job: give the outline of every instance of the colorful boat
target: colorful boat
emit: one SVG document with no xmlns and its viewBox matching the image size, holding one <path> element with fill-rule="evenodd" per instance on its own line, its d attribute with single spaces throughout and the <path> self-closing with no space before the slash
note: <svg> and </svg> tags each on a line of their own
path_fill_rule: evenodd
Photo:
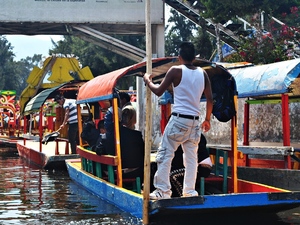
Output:
<svg viewBox="0 0 300 225">
<path fill-rule="evenodd" d="M 299 190 L 300 179 L 298 179 L 300 172 L 300 151 L 299 140 L 300 136 L 298 130 L 299 90 L 300 59 L 294 59 L 263 65 L 252 65 L 248 63 L 221 64 L 226 67 L 236 80 L 238 92 L 239 105 L 243 106 L 240 110 L 238 117 L 238 124 L 242 125 L 239 130 L 240 146 L 238 146 L 239 155 L 238 164 L 239 177 L 262 183 L 292 190 Z"/>
<path fill-rule="evenodd" d="M 37 167 L 51 170 L 56 169 L 66 169 L 65 160 L 70 159 L 78 158 L 78 154 L 71 154 L 69 143 L 67 138 L 61 136 L 62 134 L 55 129 L 61 124 L 54 124 L 54 129 L 58 132 L 51 132 L 45 133 L 45 130 L 43 129 L 42 120 L 39 120 L 39 131 L 38 135 L 34 136 L 30 135 L 29 137 L 17 142 L 18 155 Z M 37 95 L 28 102 L 24 110 L 24 116 L 34 112 L 39 112 L 39 118 L 43 118 L 44 112 L 44 104 L 48 99 L 52 99 L 58 94 L 63 94 L 66 98 L 75 99 L 78 89 L 86 82 L 78 81 L 72 81 L 54 88 L 44 90 Z M 57 111 L 56 120 L 60 123 L 59 114 L 63 114 L 63 111 L 60 107 L 55 110 Z M 47 135 L 50 136 L 54 136 L 48 141 L 44 140 Z"/>
<path fill-rule="evenodd" d="M 237 174 L 237 127 L 235 117 L 231 121 L 232 136 L 230 150 L 223 149 L 209 152 L 215 156 L 215 167 L 214 174 L 207 178 L 197 181 L 197 190 L 201 194 L 197 197 L 179 198 L 175 198 L 152 201 L 154 200 L 149 200 L 149 164 L 145 163 L 144 171 L 145 169 L 143 191 L 141 191 L 140 178 L 124 179 L 122 173 L 121 149 L 119 131 L 119 123 L 115 122 L 115 143 L 116 155 L 98 155 L 84 146 L 82 140 L 76 150 L 81 159 L 72 159 L 66 160 L 66 163 L 70 178 L 97 196 L 113 204 L 139 218 L 144 218 L 149 216 L 150 220 L 154 220 L 160 217 L 170 217 L 170 215 L 181 215 L 188 218 L 191 215 L 197 215 L 209 213 L 219 213 L 223 212 L 235 214 L 242 212 L 255 212 L 268 211 L 276 212 L 300 206 L 300 193 L 238 179 Z M 77 104 L 89 104 L 94 112 L 94 117 L 97 118 L 103 101 L 112 100 L 114 109 L 113 112 L 117 112 L 117 97 L 115 90 L 118 81 L 125 77 L 131 76 L 142 77 L 146 70 L 146 62 L 142 62 L 137 64 L 108 73 L 97 77 L 84 84 L 79 90 L 77 98 Z M 180 63 L 176 57 L 152 59 L 152 72 L 153 76 L 152 80 L 155 84 L 160 82 L 170 67 Z M 206 70 L 209 76 L 226 76 L 230 73 L 221 66 L 204 60 L 196 59 L 193 64 L 200 66 Z M 230 152 L 230 158 L 232 165 L 231 174 L 228 174 L 227 170 L 228 152 Z M 213 191 L 209 191 L 214 194 L 208 194 L 207 188 L 211 182 L 217 190 Z M 146 154 L 145 159 L 147 163 L 146 157 L 150 158 L 150 149 L 147 149 L 147 143 L 145 149 Z M 118 113 L 114 113 L 114 121 L 118 121 Z M 103 166 L 107 167 L 107 173 L 103 173 Z M 161 118 L 167 118 L 166 114 Z M 163 120 L 161 124 L 166 124 Z M 144 136 L 151 135 L 146 133 Z M 237 101 L 237 95 L 234 100 Z M 155 155 L 154 151 L 151 156 Z"/>
<path fill-rule="evenodd" d="M 30 163 L 40 168 L 49 169 L 66 169 L 65 163 L 65 159 L 74 158 L 78 158 L 77 154 L 69 154 L 69 145 L 67 137 L 67 128 L 62 129 L 58 138 L 46 144 L 43 144 L 43 137 L 48 134 L 58 130 L 63 118 L 64 112 L 61 108 L 57 108 L 53 98 L 58 94 L 63 94 L 66 99 L 76 99 L 76 95 L 79 87 L 94 77 L 88 67 L 81 68 L 80 63 L 76 57 L 55 56 L 53 55 L 45 60 L 42 68 L 34 67 L 27 80 L 28 85 L 23 91 L 20 97 L 20 112 L 23 118 L 23 140 L 17 142 L 17 148 L 20 156 Z"/>
</svg>

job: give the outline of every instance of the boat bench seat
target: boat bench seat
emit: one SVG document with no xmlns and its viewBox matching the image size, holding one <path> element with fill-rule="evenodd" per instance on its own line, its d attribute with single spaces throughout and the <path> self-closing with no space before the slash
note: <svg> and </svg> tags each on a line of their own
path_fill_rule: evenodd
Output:
<svg viewBox="0 0 300 225">
<path fill-rule="evenodd" d="M 77 153 L 81 156 L 82 168 L 86 171 L 92 173 L 92 174 L 113 184 L 117 183 L 115 168 L 118 164 L 118 158 L 117 156 L 107 155 L 98 155 L 94 152 L 89 150 L 78 147 L 77 148 Z M 141 193 L 141 184 L 140 177 L 135 177 L 137 178 L 122 178 L 123 184 L 124 185 L 132 187 L 130 189 L 138 193 Z"/>
<path fill-rule="evenodd" d="M 222 191 L 223 193 L 227 193 L 228 189 L 228 151 L 226 150 L 218 149 L 214 149 L 214 151 L 212 151 L 208 148 L 206 149 L 210 152 L 208 153 L 215 158 L 213 167 L 212 172 L 207 178 L 201 177 L 199 183 L 200 181 L 200 195 L 204 195 L 205 191 L 205 183 L 221 183 L 222 185 Z"/>
</svg>

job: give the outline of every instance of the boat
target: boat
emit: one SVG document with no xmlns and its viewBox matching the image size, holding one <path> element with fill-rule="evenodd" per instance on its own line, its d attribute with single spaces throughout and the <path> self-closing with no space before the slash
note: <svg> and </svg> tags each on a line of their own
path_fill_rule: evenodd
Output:
<svg viewBox="0 0 300 225">
<path fill-rule="evenodd" d="M 20 133 L 18 121 L 18 117 L 20 114 L 19 109 L 20 109 L 19 105 L 19 101 L 16 100 L 16 91 L 12 90 L 4 90 L 0 91 L 0 146 L 3 147 L 16 148 L 16 143 L 18 140 L 22 140 L 22 133 Z M 5 117 L 9 120 L 5 121 Z"/>
<path fill-rule="evenodd" d="M 118 133 L 120 126 L 118 122 L 114 123 L 116 132 L 115 143 L 116 155 L 98 155 L 85 146 L 81 141 L 77 148 L 77 152 L 81 158 L 66 160 L 67 169 L 70 177 L 72 180 L 92 193 L 136 217 L 145 219 L 149 217 L 152 222 L 159 218 L 168 218 L 179 215 L 188 218 L 192 215 L 200 217 L 209 213 L 220 213 L 235 214 L 244 212 L 275 212 L 284 210 L 294 208 L 300 205 L 300 192 L 294 192 L 287 190 L 245 180 L 238 179 L 237 168 L 237 131 L 236 120 L 234 117 L 231 121 L 232 134 L 230 150 L 222 149 L 210 152 L 211 155 L 215 156 L 215 167 L 214 174 L 207 178 L 197 181 L 197 189 L 200 195 L 196 197 L 176 198 L 157 200 L 149 200 L 149 164 L 145 163 L 144 185 L 142 190 L 139 177 L 130 179 L 122 177 L 122 167 L 120 139 Z M 114 109 L 113 112 L 117 112 L 117 97 L 115 90 L 118 81 L 126 77 L 131 76 L 142 77 L 146 70 L 146 62 L 141 62 L 136 64 L 99 76 L 85 83 L 79 90 L 77 97 L 77 104 L 89 104 L 94 112 L 94 117 L 97 118 L 101 108 L 100 106 L 103 101 L 112 100 Z M 152 59 L 152 82 L 159 83 L 171 66 L 180 64 L 177 57 L 160 58 Z M 200 66 L 205 69 L 209 76 L 224 76 L 230 73 L 222 66 L 202 59 L 198 59 L 193 62 L 195 66 Z M 151 162 L 156 153 L 148 148 L 145 140 L 145 162 L 148 156 Z M 230 174 L 227 173 L 229 156 L 228 152 L 230 152 L 230 158 L 232 166 Z M 114 113 L 114 121 L 118 121 L 118 113 Z M 210 182 L 213 185 L 214 189 L 208 191 Z M 107 173 L 103 173 L 103 165 L 107 167 Z M 164 114 L 161 118 L 168 118 Z M 234 100 L 237 101 L 237 95 Z"/>
<path fill-rule="evenodd" d="M 22 137 L 18 137 L 10 136 L 11 137 L 4 136 L 0 136 L 0 147 L 2 147 L 15 148 L 15 150 L 17 146 L 17 142 L 21 140 L 23 140 L 23 138 Z"/>
<path fill-rule="evenodd" d="M 42 69 L 34 68 L 27 80 L 29 86 L 22 91 L 21 100 L 21 114 L 23 118 L 24 129 L 23 140 L 17 142 L 17 149 L 20 157 L 37 167 L 49 170 L 66 170 L 65 160 L 70 159 L 79 158 L 78 154 L 71 154 L 70 146 L 67 137 L 67 127 L 58 132 L 59 126 L 61 125 L 64 114 L 64 110 L 60 107 L 56 107 L 56 104 L 53 100 L 57 94 L 63 94 L 66 100 L 71 99 L 75 101 L 78 90 L 85 82 L 93 78 L 91 72 L 88 67 L 80 68 L 78 60 L 74 57 L 59 57 L 53 56 L 46 59 Z M 60 134 L 48 142 L 42 140 L 48 135 L 53 133 Z"/>
<path fill-rule="evenodd" d="M 30 163 L 40 168 L 48 170 L 59 170 L 66 169 L 65 160 L 68 159 L 79 158 L 78 154 L 71 154 L 69 142 L 67 138 L 61 136 L 63 132 L 60 132 L 59 129 L 55 129 L 55 131 L 51 132 L 47 132 L 43 129 L 42 120 L 39 120 L 39 131 L 38 135 L 25 135 L 23 140 L 17 142 L 17 148 L 19 156 L 23 158 Z M 65 95 L 68 99 L 74 99 L 78 90 L 85 82 L 81 81 L 72 81 L 53 88 L 44 90 L 38 94 L 27 103 L 24 111 L 24 115 L 26 115 L 38 111 L 40 117 L 38 118 L 43 118 L 44 103 L 49 99 L 53 99 L 57 94 L 61 94 Z M 57 122 L 60 123 L 62 119 L 59 119 L 59 115 L 61 115 L 63 111 L 61 108 L 56 108 L 57 113 L 55 117 Z M 59 126 L 60 124 L 55 124 L 54 128 Z M 52 134 L 53 138 L 44 139 L 51 136 Z"/>
<path fill-rule="evenodd" d="M 235 79 L 237 84 L 239 104 L 243 106 L 238 117 L 238 123 L 244 125 L 239 131 L 239 142 L 238 151 L 240 152 L 238 162 L 238 173 L 241 178 L 246 178 L 252 181 L 292 190 L 299 190 L 300 181 L 298 178 L 300 174 L 300 157 L 299 134 L 297 131 L 297 111 L 299 107 L 299 87 L 300 59 L 293 59 L 284 61 L 261 65 L 254 65 L 250 63 L 221 64 L 232 74 Z M 214 147 L 227 147 L 219 145 Z M 274 110 L 277 106 L 280 110 Z"/>
</svg>

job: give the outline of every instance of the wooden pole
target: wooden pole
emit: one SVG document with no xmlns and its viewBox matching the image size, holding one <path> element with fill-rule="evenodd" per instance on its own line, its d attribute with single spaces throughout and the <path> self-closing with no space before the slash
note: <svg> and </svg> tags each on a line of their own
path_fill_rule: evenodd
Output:
<svg viewBox="0 0 300 225">
<path fill-rule="evenodd" d="M 39 151 L 42 152 L 42 147 L 43 131 L 43 126 L 42 128 L 43 120 L 43 106 L 41 106 L 39 112 Z"/>
<path fill-rule="evenodd" d="M 145 135 L 145 147 L 144 170 L 144 178 L 143 201 L 143 224 L 149 224 L 149 205 L 150 183 L 150 165 L 151 143 L 152 120 L 151 107 L 151 90 L 148 88 L 146 88 L 146 115 L 145 122 L 146 120 Z M 145 12 L 146 18 L 146 61 L 146 67 L 147 65 L 146 73 L 151 74 L 152 72 L 152 47 L 151 30 L 150 7 L 150 0 L 146 0 Z"/>
<path fill-rule="evenodd" d="M 237 136 L 238 132 L 237 127 L 238 104 L 238 100 L 237 95 L 234 95 L 234 101 L 235 103 L 236 115 L 232 118 L 231 123 L 231 142 L 233 154 L 232 174 L 233 186 L 233 193 L 238 193 L 238 185 L 237 166 L 237 151 L 238 153 L 237 146 Z"/>
</svg>

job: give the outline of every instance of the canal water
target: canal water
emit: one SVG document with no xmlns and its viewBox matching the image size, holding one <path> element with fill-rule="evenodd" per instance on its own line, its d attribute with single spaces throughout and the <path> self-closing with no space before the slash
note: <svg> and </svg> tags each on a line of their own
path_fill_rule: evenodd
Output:
<svg viewBox="0 0 300 225">
<path fill-rule="evenodd" d="M 142 221 L 125 213 L 88 192 L 70 180 L 67 171 L 47 171 L 35 168 L 29 165 L 22 159 L 17 154 L 15 149 L 0 148 L 0 225 L 20 224 L 41 225 L 47 224 L 82 225 L 92 224 L 133 225 L 143 225 Z M 204 217 L 199 217 L 182 220 L 175 215 L 167 220 L 159 220 L 151 224 L 156 225 L 187 225 L 192 224 L 217 225 L 250 224 L 256 225 L 261 224 L 267 225 L 288 224 L 293 225 L 300 224 L 300 208 L 278 213 L 253 215 L 249 212 L 244 215 L 237 215 L 233 217 L 225 215 L 211 215 Z"/>
</svg>

